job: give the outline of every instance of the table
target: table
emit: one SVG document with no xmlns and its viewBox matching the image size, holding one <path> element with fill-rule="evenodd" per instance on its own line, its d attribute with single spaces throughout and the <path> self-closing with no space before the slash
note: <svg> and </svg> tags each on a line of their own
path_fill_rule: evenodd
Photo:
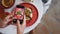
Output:
<svg viewBox="0 0 60 34">
<path fill-rule="evenodd" d="M 43 16 L 46 11 L 43 11 L 48 9 L 49 8 L 45 9 L 46 7 L 46 5 L 44 9 L 44 5 L 46 4 L 42 4 L 44 3 L 40 0 L 36 0 L 32 3 L 31 1 L 30 3 L 36 6 L 38 10 L 39 13 L 37 21 L 31 26 L 30 27 L 26 27 L 24 31 L 24 33 L 27 33 L 34 29 L 41 21 L 42 16 Z M 0 32 L 3 32 L 5 34 L 16 34 L 17 33 L 16 30 L 16 26 L 12 25 L 7 26 L 9 27 L 4 28 L 0 28 Z M 20 0 L 16 0 L 15 5 L 9 9 L 5 9 L 5 11 L 7 11 L 11 12 L 16 5 L 21 3 L 24 2 Z M 49 6 L 49 5 L 48 4 L 48 6 Z"/>
</svg>

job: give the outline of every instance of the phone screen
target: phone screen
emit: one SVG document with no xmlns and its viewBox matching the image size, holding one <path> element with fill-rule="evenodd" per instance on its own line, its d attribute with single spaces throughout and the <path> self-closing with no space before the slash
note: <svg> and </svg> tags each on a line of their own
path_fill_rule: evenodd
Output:
<svg viewBox="0 0 60 34">
<path fill-rule="evenodd" d="M 14 17 L 18 19 L 23 19 L 24 17 L 24 13 L 25 9 L 24 6 L 17 5 L 15 9 L 15 12 Z"/>
</svg>

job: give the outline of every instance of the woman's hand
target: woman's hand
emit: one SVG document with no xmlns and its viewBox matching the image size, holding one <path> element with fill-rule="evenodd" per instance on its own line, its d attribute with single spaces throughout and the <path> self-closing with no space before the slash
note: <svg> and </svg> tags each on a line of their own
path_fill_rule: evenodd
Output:
<svg viewBox="0 0 60 34">
<path fill-rule="evenodd" d="M 19 20 L 17 20 L 17 34 L 23 34 L 24 30 L 26 26 L 26 20 L 24 15 L 24 19 L 22 24 L 21 25 Z"/>
<path fill-rule="evenodd" d="M 2 22 L 0 23 L 0 27 L 3 28 L 7 26 L 8 22 L 12 21 L 12 15 L 7 15 L 9 16 L 5 17 L 4 21 L 3 19 Z"/>
</svg>

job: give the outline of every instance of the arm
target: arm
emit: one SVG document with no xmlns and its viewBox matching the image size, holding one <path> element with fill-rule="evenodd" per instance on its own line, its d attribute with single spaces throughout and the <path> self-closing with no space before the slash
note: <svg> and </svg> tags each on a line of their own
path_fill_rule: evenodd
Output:
<svg viewBox="0 0 60 34">
<path fill-rule="evenodd" d="M 21 28 L 20 22 L 18 20 L 17 27 L 17 34 L 23 34 L 23 30 Z"/>
</svg>

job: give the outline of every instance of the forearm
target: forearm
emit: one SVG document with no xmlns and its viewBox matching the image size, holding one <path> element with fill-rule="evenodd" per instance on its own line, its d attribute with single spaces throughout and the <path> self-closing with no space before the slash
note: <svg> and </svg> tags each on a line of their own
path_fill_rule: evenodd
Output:
<svg viewBox="0 0 60 34">
<path fill-rule="evenodd" d="M 23 34 L 23 31 L 22 33 L 19 27 L 17 27 L 17 34 Z"/>
<path fill-rule="evenodd" d="M 18 30 L 17 29 L 17 34 L 23 34 L 23 32 L 21 32 Z"/>
</svg>

